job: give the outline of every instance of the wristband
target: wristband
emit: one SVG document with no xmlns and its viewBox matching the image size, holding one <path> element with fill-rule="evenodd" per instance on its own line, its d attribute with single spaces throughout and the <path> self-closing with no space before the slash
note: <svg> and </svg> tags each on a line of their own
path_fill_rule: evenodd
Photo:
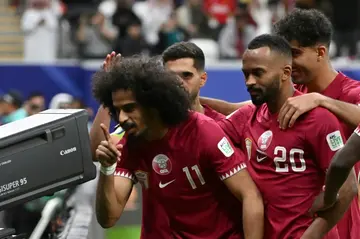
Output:
<svg viewBox="0 0 360 239">
<path fill-rule="evenodd" d="M 114 164 L 108 167 L 105 167 L 101 165 L 100 168 L 100 172 L 105 175 L 107 176 L 112 175 L 113 175 L 116 169 L 117 163 L 114 163 Z"/>
</svg>

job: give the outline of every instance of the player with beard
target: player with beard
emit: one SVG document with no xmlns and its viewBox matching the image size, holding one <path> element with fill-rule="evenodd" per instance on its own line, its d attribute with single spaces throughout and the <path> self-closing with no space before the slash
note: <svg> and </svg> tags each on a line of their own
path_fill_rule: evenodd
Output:
<svg viewBox="0 0 360 239">
<path fill-rule="evenodd" d="M 191 106 L 190 98 L 182 83 L 175 74 L 167 71 L 157 62 L 136 58 L 125 58 L 108 72 L 98 72 L 93 79 L 93 90 L 95 98 L 112 112 L 115 112 L 121 127 L 127 131 L 125 135 L 117 146 L 113 143 L 106 127 L 101 125 L 105 138 L 96 149 L 96 155 L 102 165 L 97 194 L 97 215 L 99 223 L 104 227 L 112 227 L 119 218 L 134 183 L 138 181 L 147 192 L 152 201 L 158 200 L 168 215 L 173 238 L 244 238 L 263 238 L 263 206 L 261 196 L 247 171 L 242 152 L 236 151 L 216 122 L 202 114 L 189 110 Z M 162 218 L 152 218 L 157 221 Z M 241 220 L 241 210 L 243 215 Z"/>
<path fill-rule="evenodd" d="M 274 25 L 275 33 L 287 39 L 290 43 L 292 47 L 293 61 L 293 69 L 292 78 L 296 88 L 303 93 L 309 93 L 296 97 L 290 97 L 285 103 L 280 111 L 278 116 L 281 128 L 292 127 L 297 119 L 301 115 L 318 106 L 325 108 L 332 112 L 341 121 L 345 137 L 348 138 L 356 127 L 360 122 L 360 109 L 358 106 L 360 103 L 360 82 L 352 79 L 337 71 L 332 67 L 329 55 L 329 47 L 332 37 L 332 26 L 330 21 L 320 12 L 316 10 L 304 10 L 296 9 Z M 357 239 L 360 234 L 360 213 L 358 196 L 356 196 L 352 203 L 350 208 L 339 223 L 338 227 L 341 239 Z M 209 105 L 216 110 L 225 114 L 229 114 L 238 108 L 250 102 L 243 102 L 234 104 L 223 101 L 208 99 L 201 99 L 201 102 Z M 354 168 L 358 179 L 360 176 L 360 164 L 356 164 Z"/>
<path fill-rule="evenodd" d="M 247 151 L 249 161 L 248 166 L 250 174 L 257 185 L 264 199 L 265 209 L 265 239 L 292 238 L 323 238 L 342 216 L 346 210 L 355 194 L 356 184 L 354 177 L 350 177 L 341 192 L 340 202 L 314 220 L 308 213 L 316 197 L 321 193 L 325 177 L 325 173 L 332 157 L 343 145 L 342 129 L 340 124 L 333 114 L 322 108 L 316 108 L 303 115 L 292 128 L 285 131 L 281 130 L 277 119 L 279 111 L 288 98 L 302 94 L 295 90 L 291 81 L 291 73 L 292 57 L 291 48 L 286 40 L 278 36 L 265 34 L 257 37 L 250 43 L 243 56 L 243 72 L 245 76 L 245 81 L 253 104 L 242 107 L 219 123 L 234 144 Z M 336 227 L 328 233 L 326 238 L 338 238 Z"/>
<path fill-rule="evenodd" d="M 209 107 L 205 105 L 201 105 L 199 99 L 200 89 L 206 84 L 207 78 L 207 74 L 205 71 L 205 59 L 203 51 L 195 44 L 190 42 L 181 42 L 173 45 L 166 49 L 162 55 L 162 61 L 167 69 L 177 74 L 182 80 L 184 85 L 191 97 L 192 109 L 200 113 L 202 113 L 216 121 L 223 119 L 225 116 L 213 110 Z M 148 198 L 146 189 L 142 196 L 142 206 L 143 212 L 146 212 L 147 217 L 142 217 L 142 231 L 141 229 L 142 238 L 167 238 L 171 237 L 171 233 L 169 224 L 166 214 L 159 203 L 156 201 L 152 201 Z M 94 136 L 98 135 L 102 136 L 102 132 L 99 124 L 104 123 L 108 128 L 110 123 L 110 115 L 104 107 L 100 107 L 92 128 L 92 135 Z M 119 61 L 121 56 L 118 53 L 117 58 L 115 52 L 110 53 L 107 57 L 102 67 L 109 70 L 116 61 Z M 102 138 L 91 137 L 92 143 L 94 146 L 99 144 Z M 115 143 L 122 138 L 116 134 L 112 134 L 112 137 Z M 163 219 L 161 220 L 154 220 L 154 217 Z M 124 132 L 120 129 L 117 129 L 117 131 Z M 96 120 L 100 117 L 102 121 Z"/>
</svg>

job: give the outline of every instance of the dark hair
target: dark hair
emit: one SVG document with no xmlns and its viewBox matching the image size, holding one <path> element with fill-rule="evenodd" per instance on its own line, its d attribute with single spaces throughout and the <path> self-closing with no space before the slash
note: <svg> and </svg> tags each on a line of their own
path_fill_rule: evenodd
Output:
<svg viewBox="0 0 360 239">
<path fill-rule="evenodd" d="M 267 34 L 263 34 L 254 38 L 248 45 L 248 49 L 252 50 L 253 49 L 257 49 L 263 47 L 269 47 L 271 51 L 275 51 L 287 57 L 292 58 L 292 53 L 290 44 L 283 38 L 279 36 L 275 35 Z"/>
<path fill-rule="evenodd" d="M 201 71 L 205 69 L 205 57 L 203 51 L 195 44 L 191 42 L 178 42 L 169 47 L 163 52 L 162 57 L 163 63 L 165 64 L 166 62 L 180 59 L 185 58 L 190 58 L 194 60 L 194 66 L 196 69 Z"/>
<path fill-rule="evenodd" d="M 81 109 L 85 109 L 86 107 L 86 106 L 83 100 L 79 98 L 74 98 L 71 103 L 72 104 L 79 104 L 79 106 Z"/>
<path fill-rule="evenodd" d="M 300 46 L 305 47 L 314 46 L 319 43 L 325 44 L 329 48 L 332 37 L 332 25 L 329 19 L 321 12 L 317 10 L 313 9 L 308 10 L 302 9 L 295 9 L 295 10 L 276 23 L 275 22 L 274 29 L 275 33 L 285 38 L 289 41 L 296 40 Z"/>
<path fill-rule="evenodd" d="M 187 119 L 191 105 L 190 97 L 185 88 L 183 87 L 182 82 L 175 74 L 168 71 L 156 60 L 142 57 L 132 57 L 130 58 L 123 58 L 117 65 L 112 68 L 110 72 L 99 71 L 93 76 L 92 85 L 93 95 L 100 103 L 109 108 L 111 113 L 114 114 L 115 110 L 112 99 L 112 93 L 118 90 L 130 90 L 134 95 L 136 102 L 141 106 L 148 109 L 154 109 L 158 111 L 160 119 L 168 126 L 173 126 Z"/>
<path fill-rule="evenodd" d="M 35 92 L 32 92 L 29 94 L 27 99 L 30 100 L 36 97 L 40 97 L 45 98 L 43 93 L 37 91 L 33 91 Z"/>
</svg>

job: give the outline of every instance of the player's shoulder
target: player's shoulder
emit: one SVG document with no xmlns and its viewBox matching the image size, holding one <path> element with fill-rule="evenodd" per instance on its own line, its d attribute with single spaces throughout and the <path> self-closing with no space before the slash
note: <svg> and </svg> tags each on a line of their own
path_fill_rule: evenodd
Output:
<svg viewBox="0 0 360 239">
<path fill-rule="evenodd" d="M 182 138 L 188 138 L 190 137 L 195 140 L 204 137 L 211 135 L 212 135 L 220 130 L 221 131 L 222 131 L 220 127 L 215 120 L 212 119 L 203 114 L 196 112 L 191 112 L 189 116 L 189 118 L 186 123 L 179 127 L 177 131 L 177 135 Z"/>
<path fill-rule="evenodd" d="M 248 105 L 243 106 L 227 116 L 226 115 L 226 119 L 233 120 L 238 120 L 244 118 L 249 118 L 256 110 L 256 106 L 252 104 L 248 104 Z"/>
<path fill-rule="evenodd" d="M 308 124 L 313 124 L 313 126 L 321 124 L 321 125 L 325 124 L 329 124 L 338 123 L 337 117 L 332 113 L 328 110 L 322 107 L 317 107 L 313 109 L 305 114 L 304 113 L 303 121 Z"/>
</svg>

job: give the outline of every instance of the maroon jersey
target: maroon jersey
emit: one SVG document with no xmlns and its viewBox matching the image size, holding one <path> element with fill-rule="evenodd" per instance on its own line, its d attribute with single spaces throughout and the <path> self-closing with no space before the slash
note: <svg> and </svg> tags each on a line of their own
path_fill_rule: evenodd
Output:
<svg viewBox="0 0 360 239">
<path fill-rule="evenodd" d="M 320 94 L 322 94 L 328 97 L 338 100 L 358 105 L 360 105 L 360 82 L 352 79 L 346 76 L 340 72 L 327 88 Z M 340 222 L 337 225 L 340 236 L 341 239 L 357 239 L 360 234 L 360 217 L 359 200 L 357 195 L 354 200 L 353 200 L 349 209 L 344 215 Z M 349 127 L 345 122 L 341 122 L 343 129 L 344 135 L 346 139 L 349 138 L 353 131 L 353 128 Z M 360 175 L 360 163 L 357 163 L 354 168 L 359 181 Z M 307 93 L 307 88 L 303 85 L 296 85 L 296 88 L 305 93 Z"/>
<path fill-rule="evenodd" d="M 219 121 L 224 119 L 225 117 L 224 115 L 214 110 L 208 106 L 207 105 L 203 105 L 204 109 L 204 114 L 208 117 L 216 121 Z"/>
<path fill-rule="evenodd" d="M 336 117 L 328 111 L 322 108 L 317 108 L 303 115 L 297 121 L 292 128 L 285 130 L 280 129 L 276 114 L 270 114 L 266 103 L 259 107 L 252 105 L 244 106 L 223 120 L 219 124 L 233 141 L 237 145 L 247 151 L 248 157 L 248 169 L 252 177 L 262 194 L 265 206 L 265 239 L 278 239 L 282 238 L 299 239 L 314 219 L 307 214 L 315 198 L 320 192 L 324 183 L 326 170 L 335 152 L 343 146 L 343 139 L 341 126 Z M 326 238 L 338 238 L 337 230 L 332 230 Z M 295 95 L 301 94 L 297 91 Z"/>
<path fill-rule="evenodd" d="M 201 238 L 206 239 L 221 238 L 242 239 L 241 204 L 228 190 L 222 181 L 246 168 L 245 157 L 241 151 L 235 150 L 225 134 L 213 120 L 199 113 L 192 112 L 188 120 L 176 127 L 170 128 L 164 139 L 139 144 L 127 143 L 126 135 L 121 142 L 124 146 L 122 152 L 122 159 L 118 165 L 115 175 L 129 178 L 140 182 L 150 201 L 157 200 L 163 207 L 167 214 L 172 235 L 175 238 Z M 144 219 L 148 216 L 144 212 Z M 156 220 L 163 220 L 157 216 Z M 156 211 L 153 215 L 158 215 Z"/>
<path fill-rule="evenodd" d="M 148 195 L 148 190 L 143 190 L 142 197 L 142 205 L 143 213 L 142 222 L 141 239 L 152 239 L 171 238 L 172 233 L 171 232 L 168 218 L 166 213 L 162 205 L 156 200 L 152 200 L 153 198 Z M 217 121 L 221 120 L 225 118 L 225 116 L 215 111 L 207 105 L 203 105 L 204 109 L 204 114 L 209 117 Z"/>
</svg>

